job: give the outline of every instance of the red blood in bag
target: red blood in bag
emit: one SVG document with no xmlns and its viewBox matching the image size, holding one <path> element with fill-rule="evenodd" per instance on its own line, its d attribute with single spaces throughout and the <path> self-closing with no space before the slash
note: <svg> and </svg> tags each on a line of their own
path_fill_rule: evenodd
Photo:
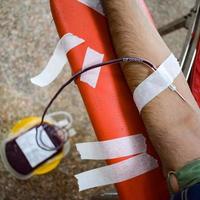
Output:
<svg viewBox="0 0 200 200">
<path fill-rule="evenodd" d="M 16 172 L 21 174 L 23 175 L 27 175 L 34 171 L 36 168 L 51 158 L 59 153 L 63 149 L 59 147 L 63 144 L 63 140 L 58 136 L 57 132 L 58 132 L 55 126 L 45 123 L 43 123 L 43 127 L 51 141 L 57 149 L 51 156 L 42 161 L 34 167 L 31 166 L 25 155 L 21 149 L 18 145 L 16 141 L 16 139 L 31 130 L 36 128 L 36 126 L 21 134 L 17 137 L 13 139 L 6 143 L 5 148 L 5 152 L 7 160 L 10 165 Z M 36 139 L 36 137 L 35 137 L 32 139 Z"/>
</svg>

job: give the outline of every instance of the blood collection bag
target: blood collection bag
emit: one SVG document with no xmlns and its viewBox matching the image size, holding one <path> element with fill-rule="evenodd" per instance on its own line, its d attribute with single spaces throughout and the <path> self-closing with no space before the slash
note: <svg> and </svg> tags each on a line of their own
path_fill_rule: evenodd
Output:
<svg viewBox="0 0 200 200">
<path fill-rule="evenodd" d="M 11 174 L 20 179 L 26 179 L 30 178 L 33 174 L 41 174 L 46 173 L 56 167 L 65 154 L 64 151 L 66 152 L 66 145 L 63 144 L 66 140 L 65 135 L 61 129 L 54 125 L 50 123 L 45 122 L 39 126 L 38 123 L 33 125 L 27 129 L 22 131 L 16 135 L 12 135 L 3 141 L 1 147 L 1 154 L 2 160 L 5 166 Z M 67 151 L 69 151 L 68 147 Z"/>
</svg>

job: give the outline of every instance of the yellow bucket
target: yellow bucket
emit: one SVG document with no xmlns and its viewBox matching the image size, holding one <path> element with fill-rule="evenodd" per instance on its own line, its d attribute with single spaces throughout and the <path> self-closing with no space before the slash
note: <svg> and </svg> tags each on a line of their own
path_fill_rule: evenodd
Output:
<svg viewBox="0 0 200 200">
<path fill-rule="evenodd" d="M 11 135 L 17 135 L 23 132 L 40 123 L 41 119 L 40 117 L 30 116 L 32 117 L 27 117 L 22 119 L 15 124 L 11 130 Z M 35 170 L 34 171 L 32 174 L 33 175 L 40 175 L 45 174 L 51 171 L 57 167 L 63 158 L 64 157 L 64 153 L 62 150 L 62 152 L 58 154 L 48 161 L 43 164 Z M 46 122 L 48 122 L 47 120 Z"/>
</svg>

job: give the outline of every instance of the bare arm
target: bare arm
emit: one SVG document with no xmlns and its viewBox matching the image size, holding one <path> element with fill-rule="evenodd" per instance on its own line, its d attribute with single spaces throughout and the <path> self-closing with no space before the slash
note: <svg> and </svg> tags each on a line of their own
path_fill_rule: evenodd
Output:
<svg viewBox="0 0 200 200">
<path fill-rule="evenodd" d="M 193 109 L 186 103 L 175 93 L 167 89 L 154 99 L 147 105 L 143 108 L 141 115 L 150 138 L 154 146 L 161 158 L 164 167 L 166 171 L 172 170 L 176 170 L 185 165 L 187 162 L 200 157 L 200 150 L 199 146 L 200 142 L 200 135 L 199 114 L 193 110 L 199 109 L 191 93 L 183 74 L 181 73 L 174 82 L 180 92 L 193 107 Z M 158 66 L 170 55 L 170 51 L 152 24 L 148 22 L 148 21 L 142 12 L 136 0 L 102 0 L 103 6 L 108 19 L 108 21 L 115 49 L 119 57 L 126 56 L 134 56 L 146 58 L 156 65 Z M 140 64 L 133 64 L 128 63 L 122 67 L 130 89 L 133 91 L 137 85 L 145 79 L 151 72 L 148 68 Z"/>
</svg>

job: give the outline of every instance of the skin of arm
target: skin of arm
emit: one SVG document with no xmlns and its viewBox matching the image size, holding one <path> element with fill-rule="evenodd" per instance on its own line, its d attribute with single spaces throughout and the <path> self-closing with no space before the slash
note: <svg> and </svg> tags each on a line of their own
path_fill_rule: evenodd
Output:
<svg viewBox="0 0 200 200">
<path fill-rule="evenodd" d="M 199 146 L 200 142 L 200 116 L 198 112 L 199 108 L 193 97 L 186 81 L 182 73 L 175 79 L 174 83 L 179 91 L 185 98 L 189 104 L 185 102 L 174 92 L 167 89 L 164 91 L 145 106 L 141 113 L 141 116 L 147 130 L 150 139 L 161 159 L 165 176 L 171 170 L 176 171 L 190 161 L 200 158 L 200 150 Z M 148 20 L 140 7 L 137 0 L 102 0 L 102 4 L 107 18 L 114 46 L 118 57 L 130 56 L 142 57 L 152 62 L 158 67 L 171 53 L 163 40 L 153 25 Z M 153 72 L 142 64 L 128 63 L 122 66 L 122 69 L 130 89 L 132 91 L 146 78 Z M 174 190 L 179 190 L 175 179 L 173 184 Z"/>
</svg>

